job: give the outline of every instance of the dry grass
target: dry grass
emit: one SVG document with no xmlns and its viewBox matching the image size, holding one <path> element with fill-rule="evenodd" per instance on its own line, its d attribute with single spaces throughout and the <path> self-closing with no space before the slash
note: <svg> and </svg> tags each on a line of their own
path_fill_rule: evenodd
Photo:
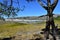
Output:
<svg viewBox="0 0 60 40">
<path fill-rule="evenodd" d="M 34 35 L 36 31 L 40 31 L 41 29 L 45 27 L 45 22 L 41 23 L 33 24 L 26 24 L 14 22 L 6 22 L 2 24 L 0 24 L 0 38 L 8 37 L 13 36 L 14 36 L 15 34 L 16 38 L 21 37 L 19 36 L 20 34 L 23 39 L 26 38 L 26 37 L 31 39 L 32 37 L 33 39 L 33 35 Z M 58 24 L 59 28 L 60 26 L 60 20 L 55 20 L 55 24 Z M 41 34 L 40 36 L 42 37 Z M 29 32 L 30 32 L 30 33 L 29 34 Z"/>
<path fill-rule="evenodd" d="M 26 24 L 14 22 L 6 22 L 0 25 L 0 36 L 1 38 L 8 37 L 20 34 L 28 34 L 26 33 L 30 34 L 28 32 L 34 33 L 33 32 L 41 30 L 41 27 L 42 29 L 45 24 L 44 23 L 38 24 Z"/>
</svg>

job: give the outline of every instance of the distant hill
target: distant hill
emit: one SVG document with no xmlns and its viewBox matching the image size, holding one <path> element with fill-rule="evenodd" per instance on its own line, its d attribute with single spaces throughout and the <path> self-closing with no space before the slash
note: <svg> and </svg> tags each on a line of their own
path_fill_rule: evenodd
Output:
<svg viewBox="0 0 60 40">
<path fill-rule="evenodd" d="M 36 23 L 45 22 L 47 18 L 47 16 L 45 15 L 41 15 L 43 16 L 34 16 L 22 17 L 13 18 L 5 19 L 5 21 L 13 21 L 23 23 Z M 53 15 L 54 19 L 58 19 L 59 20 L 60 19 L 60 15 Z"/>
<path fill-rule="evenodd" d="M 30 20 L 46 20 L 47 16 L 45 15 L 41 15 L 43 16 L 33 16 L 21 17 L 17 17 L 12 19 L 19 19 Z M 52 16 L 55 18 L 57 18 L 59 15 L 60 17 L 60 15 L 56 14 Z"/>
</svg>

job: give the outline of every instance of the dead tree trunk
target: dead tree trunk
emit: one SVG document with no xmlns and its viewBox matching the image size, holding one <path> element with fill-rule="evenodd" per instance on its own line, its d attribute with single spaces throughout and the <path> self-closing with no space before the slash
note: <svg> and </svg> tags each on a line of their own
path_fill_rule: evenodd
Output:
<svg viewBox="0 0 60 40">
<path fill-rule="evenodd" d="M 46 29 L 47 37 L 45 38 L 48 38 L 50 31 L 50 25 L 52 28 L 52 35 L 54 39 L 55 40 L 56 40 L 55 35 L 55 25 L 53 17 L 53 11 L 55 8 L 58 2 L 58 0 L 54 0 L 53 4 L 51 4 L 51 0 L 47 0 L 47 4 L 46 5 L 48 6 L 45 6 L 41 1 L 43 0 L 38 0 L 39 4 L 46 10 L 47 10 L 47 14 L 48 18 L 46 21 Z"/>
</svg>

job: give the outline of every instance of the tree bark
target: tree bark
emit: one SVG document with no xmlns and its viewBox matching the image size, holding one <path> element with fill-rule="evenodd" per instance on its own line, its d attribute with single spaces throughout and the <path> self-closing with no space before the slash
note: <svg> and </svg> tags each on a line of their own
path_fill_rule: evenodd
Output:
<svg viewBox="0 0 60 40">
<path fill-rule="evenodd" d="M 58 0 L 54 0 L 54 2 L 55 3 L 51 4 L 51 0 L 47 0 L 47 6 L 45 6 L 41 1 L 43 0 L 40 0 L 38 1 L 40 5 L 44 8 L 45 8 L 46 11 L 47 9 L 48 20 L 46 20 L 46 32 L 47 30 L 46 34 L 47 32 L 47 37 L 45 38 L 48 38 L 50 30 L 50 25 L 52 28 L 52 35 L 54 40 L 56 40 L 55 35 L 55 25 L 53 15 L 53 11 L 55 8 L 58 2 Z"/>
</svg>

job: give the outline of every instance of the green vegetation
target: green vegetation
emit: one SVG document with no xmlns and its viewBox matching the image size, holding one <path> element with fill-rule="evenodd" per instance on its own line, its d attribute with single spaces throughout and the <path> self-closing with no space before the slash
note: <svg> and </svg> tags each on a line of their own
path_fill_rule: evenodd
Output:
<svg viewBox="0 0 60 40">
<path fill-rule="evenodd" d="M 23 23 L 11 22 L 6 22 L 0 21 L 0 38 L 8 37 L 12 36 L 17 35 L 17 33 L 19 34 L 23 33 L 21 34 L 26 34 L 27 32 L 31 32 L 38 31 L 45 27 L 45 22 L 34 24 L 27 24 Z M 58 18 L 55 18 L 55 23 L 56 25 L 57 23 L 60 28 L 60 17 L 56 17 Z"/>
<path fill-rule="evenodd" d="M 55 20 L 60 20 L 60 16 L 56 17 L 58 18 L 55 18 Z"/>
<path fill-rule="evenodd" d="M 15 33 L 19 33 L 20 32 L 24 34 L 25 33 L 31 31 L 29 32 L 37 31 L 35 30 L 40 30 L 41 29 L 43 25 L 41 24 L 27 24 L 14 22 L 0 22 L 0 37 L 3 37 L 1 38 L 6 37 L 12 36 L 17 34 Z M 32 30 L 33 30 L 34 31 L 32 31 Z"/>
<path fill-rule="evenodd" d="M 60 29 L 60 16 L 56 17 L 58 18 L 54 18 L 55 24 L 59 24 L 58 25 Z"/>
</svg>

